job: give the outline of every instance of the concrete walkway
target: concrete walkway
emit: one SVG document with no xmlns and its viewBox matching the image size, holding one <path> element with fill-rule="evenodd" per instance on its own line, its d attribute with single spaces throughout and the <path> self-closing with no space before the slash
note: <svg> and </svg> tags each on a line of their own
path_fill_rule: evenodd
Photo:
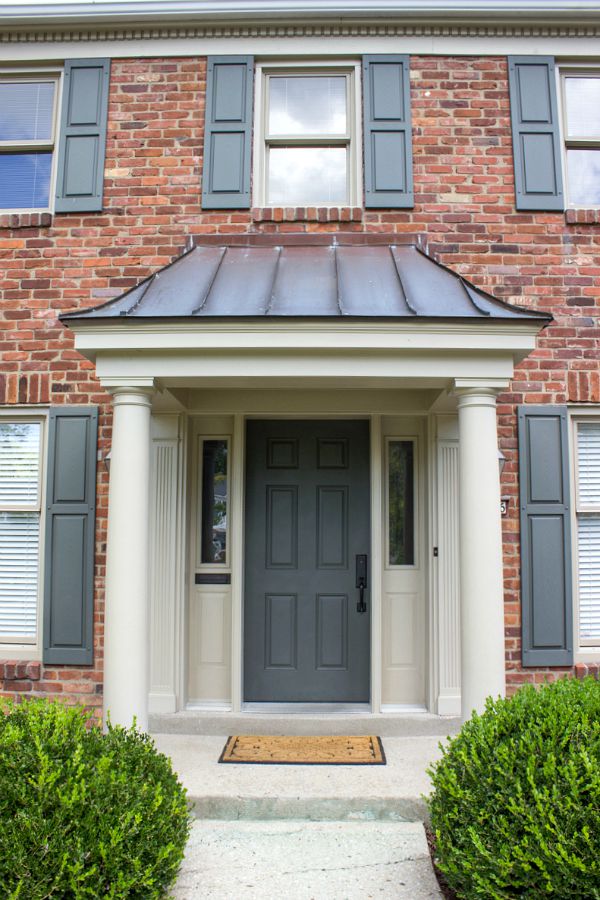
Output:
<svg viewBox="0 0 600 900">
<path fill-rule="evenodd" d="M 325 900 L 368 900 L 372 898 L 410 898 L 417 900 L 442 897 L 429 858 L 423 826 L 426 810 L 423 795 L 429 793 L 428 765 L 440 756 L 439 735 L 383 737 L 387 766 L 305 766 L 217 764 L 227 737 L 214 735 L 154 734 L 157 749 L 169 756 L 185 787 L 197 816 L 174 895 L 177 900 Z"/>
</svg>

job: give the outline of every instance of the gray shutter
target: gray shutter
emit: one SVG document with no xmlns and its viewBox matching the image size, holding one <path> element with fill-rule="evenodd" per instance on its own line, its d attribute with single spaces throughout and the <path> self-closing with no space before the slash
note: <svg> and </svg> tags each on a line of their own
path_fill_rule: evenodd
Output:
<svg viewBox="0 0 600 900">
<path fill-rule="evenodd" d="M 522 660 L 524 666 L 567 666 L 573 664 L 571 538 L 569 498 L 570 489 L 568 451 L 567 408 L 562 406 L 521 406 L 518 411 L 520 484 L 522 626 Z"/>
<path fill-rule="evenodd" d="M 563 211 L 564 207 L 560 133 L 559 129 L 554 60 L 550 57 L 526 57 L 514 56 L 508 58 L 516 201 L 516 209 L 523 210 Z"/>
<path fill-rule="evenodd" d="M 414 205 L 412 169 L 412 144 L 410 94 L 409 57 L 404 55 L 363 56 L 364 128 L 365 203 L 366 208 L 408 208 Z"/>
<path fill-rule="evenodd" d="M 245 209 L 250 207 L 250 172 L 252 125 L 254 60 L 252 56 L 208 57 L 205 132 L 202 189 L 202 205 L 204 209 Z"/>
<path fill-rule="evenodd" d="M 93 663 L 93 602 L 97 426 L 98 415 L 96 407 L 66 407 L 50 409 L 48 448 L 48 466 L 45 525 L 44 618 L 44 662 L 48 664 L 88 665 Z"/>
<path fill-rule="evenodd" d="M 57 212 L 101 211 L 107 123 L 110 59 L 65 60 L 64 80 L 58 160 L 56 203 L 55 208 Z"/>
</svg>

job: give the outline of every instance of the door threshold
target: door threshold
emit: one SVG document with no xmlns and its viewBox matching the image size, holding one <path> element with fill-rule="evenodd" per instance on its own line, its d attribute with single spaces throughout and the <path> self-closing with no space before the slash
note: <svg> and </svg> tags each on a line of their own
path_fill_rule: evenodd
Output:
<svg viewBox="0 0 600 900">
<path fill-rule="evenodd" d="M 247 713 L 271 715 L 328 715 L 351 715 L 358 714 L 363 715 L 372 713 L 370 704 L 334 703 L 290 703 L 268 702 L 244 702 L 241 708 L 242 713 Z"/>
</svg>

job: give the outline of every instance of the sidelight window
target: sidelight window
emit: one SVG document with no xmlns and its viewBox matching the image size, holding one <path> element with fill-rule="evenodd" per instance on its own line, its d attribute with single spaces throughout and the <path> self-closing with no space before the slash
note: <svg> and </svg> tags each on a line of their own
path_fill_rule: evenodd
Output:
<svg viewBox="0 0 600 900">
<path fill-rule="evenodd" d="M 229 481 L 228 466 L 229 444 L 227 439 L 200 439 L 201 504 L 200 513 L 201 518 L 199 558 L 202 565 L 228 565 L 228 523 Z"/>
<path fill-rule="evenodd" d="M 415 562 L 415 441 L 406 439 L 402 440 L 390 439 L 387 444 L 387 508 L 388 532 L 387 565 L 392 566 L 413 566 Z"/>
</svg>

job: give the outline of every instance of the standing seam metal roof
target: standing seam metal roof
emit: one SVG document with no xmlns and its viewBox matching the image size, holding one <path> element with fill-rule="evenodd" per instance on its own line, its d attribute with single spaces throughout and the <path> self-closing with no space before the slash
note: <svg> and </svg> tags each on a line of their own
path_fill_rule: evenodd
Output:
<svg viewBox="0 0 600 900">
<path fill-rule="evenodd" d="M 416 319 L 551 320 L 550 315 L 509 305 L 476 288 L 455 272 L 437 263 L 414 244 L 395 244 L 339 243 L 336 235 L 329 243 L 311 243 L 309 234 L 306 241 L 285 245 L 227 245 L 203 244 L 193 247 L 167 266 L 118 297 L 100 306 L 62 315 L 62 321 L 105 321 L 109 319 L 220 318 L 293 317 L 297 318 L 334 317 Z"/>
</svg>

